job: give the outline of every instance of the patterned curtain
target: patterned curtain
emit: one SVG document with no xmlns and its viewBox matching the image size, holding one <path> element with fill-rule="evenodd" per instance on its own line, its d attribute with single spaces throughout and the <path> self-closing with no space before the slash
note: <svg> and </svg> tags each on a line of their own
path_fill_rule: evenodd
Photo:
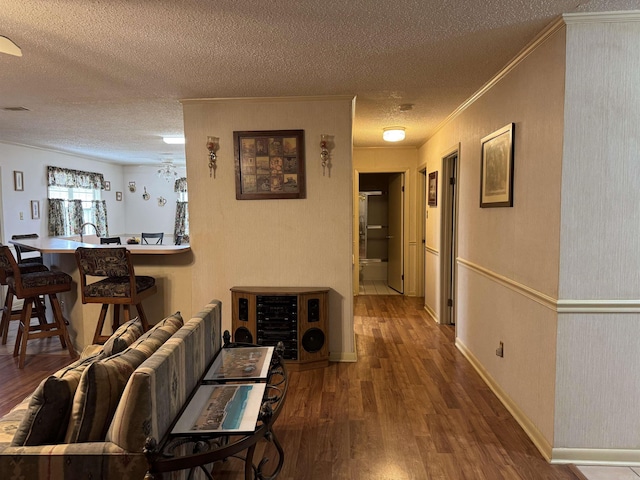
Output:
<svg viewBox="0 0 640 480">
<path fill-rule="evenodd" d="M 81 171 L 50 166 L 47 166 L 48 186 L 57 186 L 71 188 L 75 187 L 80 188 L 90 188 L 102 190 L 105 188 L 103 175 L 99 173 Z"/>
<path fill-rule="evenodd" d="M 174 229 L 174 238 L 177 238 L 178 235 L 183 235 L 187 241 L 188 240 L 189 228 L 188 202 L 181 201 L 177 201 L 175 222 Z"/>
<path fill-rule="evenodd" d="M 186 177 L 181 177 L 175 181 L 174 188 L 174 192 L 187 192 L 187 181 Z"/>
<path fill-rule="evenodd" d="M 92 223 L 96 224 L 97 230 L 97 235 L 100 237 L 108 236 L 108 226 L 106 204 L 106 200 L 95 200 L 91 202 L 91 209 Z"/>
<path fill-rule="evenodd" d="M 79 233 L 83 220 L 82 200 L 48 199 L 49 203 L 48 221 L 49 225 L 49 236 L 66 236 Z"/>
</svg>

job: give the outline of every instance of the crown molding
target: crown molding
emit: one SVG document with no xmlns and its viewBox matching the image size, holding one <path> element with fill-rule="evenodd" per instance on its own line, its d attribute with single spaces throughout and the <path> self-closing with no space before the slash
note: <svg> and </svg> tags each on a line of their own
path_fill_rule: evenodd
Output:
<svg viewBox="0 0 640 480">
<path fill-rule="evenodd" d="M 640 22 L 640 10 L 635 10 L 631 11 L 598 12 L 586 13 L 568 13 L 563 15 L 562 18 L 567 25 L 573 24 L 596 23 L 607 23 Z"/>
<path fill-rule="evenodd" d="M 182 105 L 195 104 L 208 104 L 231 103 L 261 103 L 304 102 L 316 102 L 347 101 L 351 102 L 355 99 L 355 95 L 329 95 L 327 96 L 296 96 L 274 97 L 239 97 L 217 98 L 202 98 L 180 99 L 179 101 Z"/>
</svg>

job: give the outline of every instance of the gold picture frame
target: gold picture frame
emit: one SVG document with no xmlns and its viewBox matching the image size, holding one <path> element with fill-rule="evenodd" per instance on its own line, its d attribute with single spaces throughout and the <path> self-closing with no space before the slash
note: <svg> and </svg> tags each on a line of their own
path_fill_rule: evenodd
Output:
<svg viewBox="0 0 640 480">
<path fill-rule="evenodd" d="M 276 130 L 272 131 L 234 131 L 235 174 L 236 184 L 236 200 L 293 199 L 301 199 L 306 197 L 305 172 L 305 157 L 304 130 Z"/>
</svg>

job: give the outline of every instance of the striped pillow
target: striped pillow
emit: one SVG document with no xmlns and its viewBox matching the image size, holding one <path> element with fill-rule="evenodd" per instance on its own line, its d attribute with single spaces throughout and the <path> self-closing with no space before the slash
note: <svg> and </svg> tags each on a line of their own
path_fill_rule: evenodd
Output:
<svg viewBox="0 0 640 480">
<path fill-rule="evenodd" d="M 12 446 L 43 445 L 61 443 L 64 438 L 70 415 L 74 396 L 82 375 L 86 368 L 95 361 L 103 358 L 102 352 L 93 356 L 79 360 L 42 381 L 31 397 L 28 407 L 17 429 L 12 441 Z"/>
<path fill-rule="evenodd" d="M 65 437 L 64 443 L 103 441 L 121 397 L 123 391 L 133 371 L 150 356 L 169 338 L 182 326 L 183 322 L 179 312 L 160 322 L 124 351 L 94 363 L 84 371 L 75 395 L 69 423 Z"/>
<path fill-rule="evenodd" d="M 109 338 L 104 344 L 103 349 L 105 356 L 111 356 L 123 351 L 127 348 L 144 333 L 140 318 L 137 317 L 121 325 Z"/>
</svg>

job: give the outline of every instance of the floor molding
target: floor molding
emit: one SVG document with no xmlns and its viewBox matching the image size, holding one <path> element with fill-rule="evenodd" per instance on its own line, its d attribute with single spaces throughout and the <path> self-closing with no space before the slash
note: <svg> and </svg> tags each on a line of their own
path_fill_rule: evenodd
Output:
<svg viewBox="0 0 640 480">
<path fill-rule="evenodd" d="M 575 448 L 552 448 L 551 464 L 572 464 L 583 465 L 606 466 L 621 466 L 636 467 L 640 466 L 640 450 L 618 449 L 597 449 Z"/>
<path fill-rule="evenodd" d="M 493 392 L 522 428 L 545 459 L 550 463 L 552 456 L 552 449 L 551 445 L 544 436 L 518 406 L 499 385 L 488 372 L 481 363 L 465 345 L 459 338 L 456 338 L 455 345 L 458 349 L 467 359 L 486 384 Z"/>
</svg>

